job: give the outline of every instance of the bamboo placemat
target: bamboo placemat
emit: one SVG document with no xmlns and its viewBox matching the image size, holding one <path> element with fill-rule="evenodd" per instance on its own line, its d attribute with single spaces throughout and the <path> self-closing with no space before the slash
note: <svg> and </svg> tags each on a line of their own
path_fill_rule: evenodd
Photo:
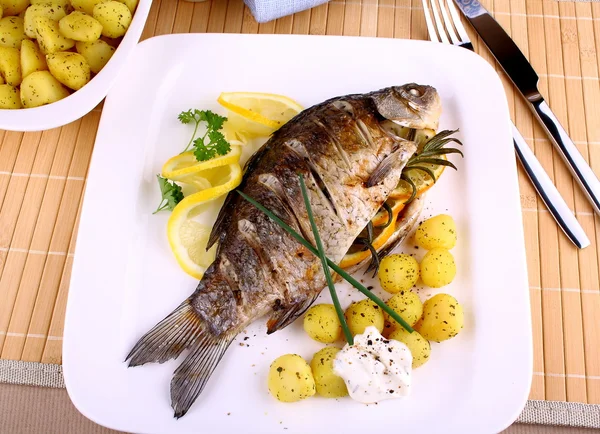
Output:
<svg viewBox="0 0 600 434">
<path fill-rule="evenodd" d="M 64 313 L 76 236 L 77 218 L 101 109 L 97 108 L 81 119 L 62 128 L 36 133 L 0 132 L 0 359 L 60 364 Z M 503 78 L 513 119 L 593 241 L 589 248 L 579 251 L 562 235 L 523 172 L 519 172 L 529 271 L 535 353 L 534 375 L 530 399 L 600 404 L 600 298 L 598 240 L 600 236 L 600 224 L 559 157 L 507 79 Z M 549 0 L 482 0 L 529 58 L 541 77 L 541 90 L 583 154 L 600 175 L 600 123 L 597 118 L 600 101 L 600 87 L 598 49 L 600 45 L 600 3 L 573 2 Z M 154 0 L 142 39 L 161 34 L 199 32 L 323 34 L 428 39 L 420 0 L 334 0 L 327 4 L 264 24 L 257 24 L 241 0 L 218 0 L 196 3 L 173 0 Z M 493 64 L 491 56 L 468 27 L 477 51 Z"/>
</svg>

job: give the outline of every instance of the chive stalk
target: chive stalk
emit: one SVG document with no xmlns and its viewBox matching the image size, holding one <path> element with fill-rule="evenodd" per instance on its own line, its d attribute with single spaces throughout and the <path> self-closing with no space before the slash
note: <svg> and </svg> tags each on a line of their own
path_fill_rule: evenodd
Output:
<svg viewBox="0 0 600 434">
<path fill-rule="evenodd" d="M 404 319 L 393 310 L 382 300 L 370 291 L 363 285 L 344 270 L 328 258 L 326 258 L 327 264 L 340 276 L 380 307 L 385 312 L 411 334 L 414 330 Z M 319 254 L 316 248 L 282 220 L 278 216 L 251 197 L 240 191 L 236 190 L 242 197 L 270 218 L 296 240 L 317 257 Z"/>
</svg>

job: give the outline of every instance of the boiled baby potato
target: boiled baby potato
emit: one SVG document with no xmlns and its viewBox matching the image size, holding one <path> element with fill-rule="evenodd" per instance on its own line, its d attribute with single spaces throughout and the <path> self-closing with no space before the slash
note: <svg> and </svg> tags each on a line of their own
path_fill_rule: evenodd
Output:
<svg viewBox="0 0 600 434">
<path fill-rule="evenodd" d="M 32 72 L 46 70 L 48 69 L 45 57 L 41 52 L 35 41 L 26 39 L 22 41 L 20 56 L 21 54 L 21 70 L 23 78 L 27 76 Z"/>
<path fill-rule="evenodd" d="M 407 254 L 393 254 L 382 258 L 378 273 L 378 278 L 383 289 L 390 293 L 396 293 L 408 290 L 415 285 L 419 277 L 419 265 L 415 258 Z"/>
<path fill-rule="evenodd" d="M 125 4 L 129 9 L 132 14 L 132 16 L 138 3 L 138 0 L 116 0 L 118 1 Z"/>
<path fill-rule="evenodd" d="M 418 295 L 414 291 L 409 290 L 399 292 L 389 299 L 386 304 L 411 326 L 414 326 L 422 316 L 423 310 L 423 305 Z M 404 328 L 386 313 L 384 313 L 386 331 L 393 331 L 399 328 Z"/>
<path fill-rule="evenodd" d="M 0 0 L 0 5 L 3 11 L 3 16 L 15 16 L 19 14 L 27 8 L 30 4 L 29 0 Z"/>
<path fill-rule="evenodd" d="M 307 312 L 304 318 L 303 327 L 307 334 L 313 339 L 319 342 L 326 343 L 332 343 L 339 339 L 342 331 L 340 321 L 338 317 L 334 306 L 330 304 L 319 304 L 311 307 Z"/>
<path fill-rule="evenodd" d="M 340 350 L 334 347 L 325 347 L 317 352 L 313 357 L 310 364 L 315 382 L 316 388 L 316 393 L 321 396 L 328 398 L 338 398 L 348 395 L 348 391 L 344 380 L 334 372 L 333 366 L 333 362 L 337 354 Z"/>
<path fill-rule="evenodd" d="M 3 7 L 0 3 L 0 17 L 1 19 L 4 15 Z"/>
<path fill-rule="evenodd" d="M 24 19 L 17 16 L 8 16 L 0 19 L 0 46 L 15 48 L 20 48 L 22 40 L 27 39 L 24 30 Z"/>
<path fill-rule="evenodd" d="M 71 0 L 71 4 L 75 10 L 83 12 L 91 16 L 93 15 L 93 10 L 96 5 L 103 2 L 107 1 L 109 0 Z"/>
<path fill-rule="evenodd" d="M 362 334 L 367 327 L 373 326 L 381 333 L 384 327 L 384 318 L 382 309 L 368 298 L 359 302 L 354 303 L 349 306 L 345 312 L 345 317 L 350 331 L 352 335 Z"/>
<path fill-rule="evenodd" d="M 425 339 L 432 341 L 439 342 L 455 337 L 463 327 L 464 323 L 464 316 L 462 307 L 455 298 L 448 294 L 438 294 L 425 301 L 423 308 L 423 317 L 421 321 L 414 326 Z"/>
<path fill-rule="evenodd" d="M 430 343 L 419 333 L 416 330 L 411 333 L 401 327 L 390 334 L 389 338 L 402 342 L 408 347 L 413 357 L 412 364 L 412 368 L 416 368 L 424 364 L 429 360 L 431 349 Z"/>
<path fill-rule="evenodd" d="M 69 52 L 58 52 L 56 53 L 48 54 L 46 58 L 49 70 L 56 79 L 63 84 L 71 89 L 78 90 L 90 81 L 90 68 L 82 54 Z"/>
<path fill-rule="evenodd" d="M 110 38 L 116 38 L 125 34 L 132 20 L 132 16 L 128 7 L 124 4 L 117 1 L 110 1 L 96 4 L 93 11 L 93 17 L 101 23 L 103 29 L 101 34 Z"/>
<path fill-rule="evenodd" d="M 90 67 L 91 71 L 97 74 L 107 63 L 115 52 L 115 48 L 111 46 L 102 40 L 98 40 L 91 42 L 77 42 L 76 45 L 77 52 L 81 54 L 86 60 Z"/>
<path fill-rule="evenodd" d="M 427 250 L 430 250 L 434 248 L 441 248 L 449 250 L 455 246 L 457 237 L 455 222 L 450 215 L 440 214 L 424 221 L 417 229 L 415 235 L 415 240 L 417 245 Z"/>
<path fill-rule="evenodd" d="M 268 388 L 270 393 L 278 400 L 284 402 L 296 402 L 314 395 L 316 391 L 315 381 L 310 367 L 306 361 L 298 355 L 294 354 L 286 354 L 276 359 L 270 366 L 268 377 Z"/>
<path fill-rule="evenodd" d="M 22 107 L 18 89 L 16 87 L 6 84 L 0 84 L 0 109 L 19 109 Z"/>
<path fill-rule="evenodd" d="M 46 4 L 50 3 L 59 5 L 68 13 L 70 12 L 74 9 L 72 8 L 70 0 L 30 0 L 31 5 Z"/>
<path fill-rule="evenodd" d="M 48 71 L 36 71 L 28 75 L 23 81 L 20 87 L 21 99 L 22 105 L 26 108 L 39 106 L 52 103 L 68 96 L 70 92 Z"/>
<path fill-rule="evenodd" d="M 0 75 L 0 84 L 5 84 L 4 78 L 3 78 L 1 74 Z"/>
<path fill-rule="evenodd" d="M 56 2 L 51 2 L 49 3 L 35 4 L 26 9 L 24 17 L 24 26 L 25 34 L 30 38 L 36 38 L 37 35 L 35 29 L 36 24 L 34 20 L 38 17 L 45 17 L 55 21 L 58 21 L 67 15 L 66 7 Z"/>
<path fill-rule="evenodd" d="M 67 50 L 71 48 L 76 44 L 74 40 L 64 37 L 59 30 L 58 22 L 46 17 L 36 17 L 34 21 L 35 25 L 36 38 L 40 48 L 44 55 Z"/>
<path fill-rule="evenodd" d="M 8 47 L 0 47 L 0 71 L 4 77 L 6 83 L 13 86 L 17 86 L 21 83 L 22 77 L 20 59 L 20 53 L 19 49 Z"/>
<path fill-rule="evenodd" d="M 448 250 L 437 248 L 435 248 L 427 252 L 427 253 L 423 258 L 420 265 L 420 270 L 421 278 L 424 284 L 433 288 L 439 288 L 449 284 L 452 282 L 456 274 L 456 267 L 453 255 Z"/>
<path fill-rule="evenodd" d="M 102 31 L 102 25 L 94 18 L 84 13 L 77 11 L 75 11 L 70 14 L 59 21 L 59 28 L 63 36 L 78 41 L 91 42 L 99 39 Z"/>
</svg>

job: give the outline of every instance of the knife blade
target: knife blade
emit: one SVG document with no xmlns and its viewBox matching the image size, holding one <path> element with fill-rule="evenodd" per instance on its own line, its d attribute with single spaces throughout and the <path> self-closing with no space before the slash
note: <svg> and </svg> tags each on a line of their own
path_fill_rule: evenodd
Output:
<svg viewBox="0 0 600 434">
<path fill-rule="evenodd" d="M 597 214 L 600 215 L 600 182 L 550 108 L 545 101 L 538 88 L 539 77 L 525 56 L 515 43 L 499 24 L 477 0 L 453 0 L 457 5 L 511 80 L 525 99 L 536 118 L 541 124 L 588 200 Z"/>
</svg>

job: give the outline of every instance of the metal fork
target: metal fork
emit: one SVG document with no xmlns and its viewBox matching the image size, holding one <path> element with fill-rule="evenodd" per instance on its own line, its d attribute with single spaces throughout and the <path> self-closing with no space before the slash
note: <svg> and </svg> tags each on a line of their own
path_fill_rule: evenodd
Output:
<svg viewBox="0 0 600 434">
<path fill-rule="evenodd" d="M 513 137 L 513 141 L 518 158 L 537 192 L 549 211 L 566 235 L 577 247 L 582 249 L 588 246 L 590 242 L 580 224 L 535 156 L 514 124 L 511 122 Z M 473 46 L 461 21 L 457 10 L 452 0 L 422 0 L 425 18 L 430 40 L 434 42 L 439 42 L 459 46 L 474 51 Z"/>
</svg>

